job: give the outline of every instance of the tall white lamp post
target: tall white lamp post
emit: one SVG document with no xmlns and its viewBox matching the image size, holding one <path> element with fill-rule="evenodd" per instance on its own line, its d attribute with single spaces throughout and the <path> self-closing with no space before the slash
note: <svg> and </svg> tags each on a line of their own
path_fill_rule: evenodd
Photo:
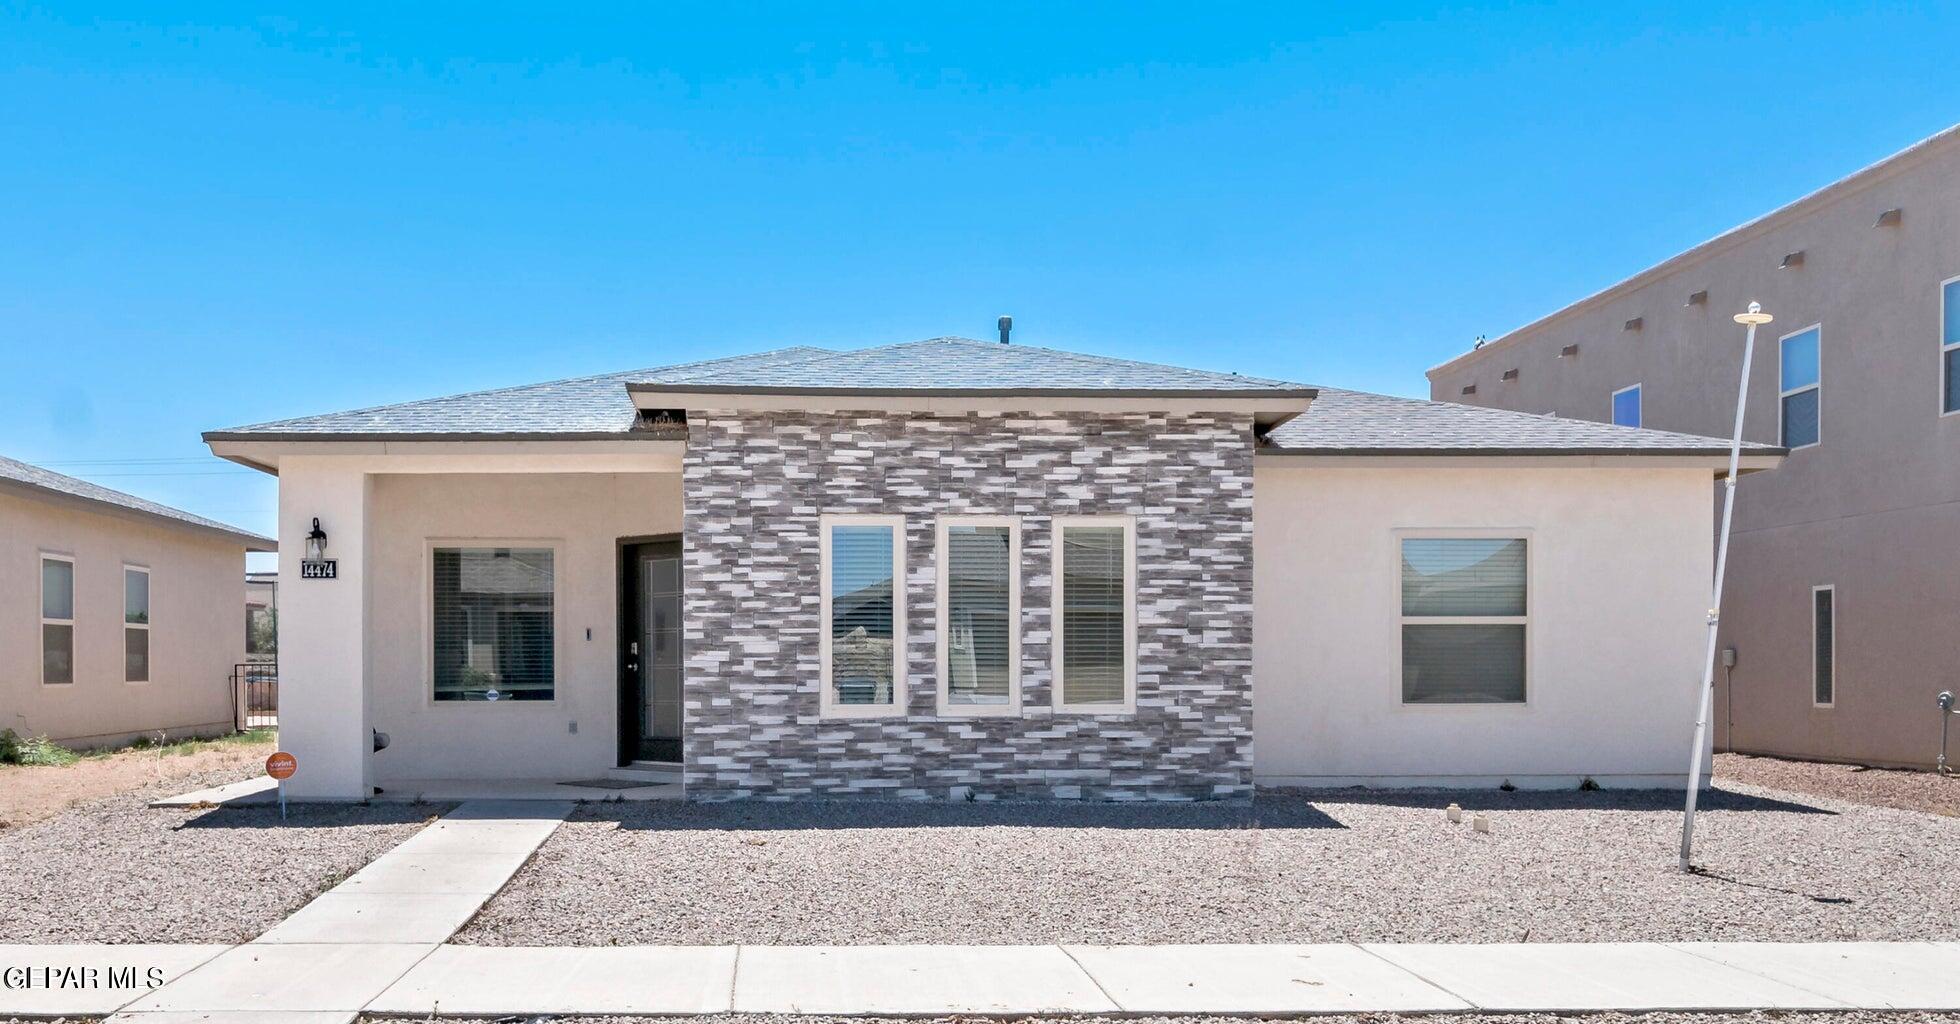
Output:
<svg viewBox="0 0 1960 1024">
<path fill-rule="evenodd" d="M 1707 743 L 1707 726 L 1711 711 L 1718 638 L 1719 618 L 1743 435 L 1744 417 L 1756 329 L 1774 319 L 1752 300 L 1746 312 L 1735 315 L 1734 320 L 1747 328 L 1725 491 L 1722 522 L 1710 605 L 1707 617 L 1708 628 L 1705 667 L 1690 763 L 1679 859 L 1679 866 L 1684 872 L 1690 870 L 1694 823 L 1701 777 L 1702 755 Z"/>
</svg>

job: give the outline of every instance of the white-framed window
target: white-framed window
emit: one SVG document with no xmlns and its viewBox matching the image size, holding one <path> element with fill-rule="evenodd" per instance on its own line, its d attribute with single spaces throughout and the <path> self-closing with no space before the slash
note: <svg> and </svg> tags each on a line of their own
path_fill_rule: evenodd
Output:
<svg viewBox="0 0 1960 1024">
<path fill-rule="evenodd" d="M 1134 712 L 1136 703 L 1135 519 L 1128 516 L 1057 517 L 1053 520 L 1052 613 L 1053 708 L 1059 712 L 1117 714 Z"/>
<path fill-rule="evenodd" d="M 1637 428 L 1642 426 L 1642 385 L 1636 384 L 1611 392 L 1611 408 L 1612 422 L 1617 425 Z"/>
<path fill-rule="evenodd" d="M 74 683 L 75 579 L 75 561 L 71 556 L 43 553 L 41 557 L 41 640 L 42 662 L 41 681 L 43 685 L 66 685 Z"/>
<path fill-rule="evenodd" d="M 123 569 L 124 595 L 124 629 L 125 681 L 131 683 L 147 683 L 150 679 L 150 641 L 151 617 L 150 570 L 146 567 L 124 564 Z"/>
<path fill-rule="evenodd" d="M 820 681 L 820 713 L 828 718 L 898 716 L 906 714 L 904 546 L 905 521 L 901 515 L 834 514 L 820 516 L 821 580 Z"/>
<path fill-rule="evenodd" d="M 1821 438 L 1821 325 L 1813 325 L 1784 336 L 1779 341 L 1779 437 L 1782 445 L 1793 450 L 1818 444 Z"/>
<path fill-rule="evenodd" d="M 1940 333 L 1941 347 L 1942 415 L 1960 413 L 1960 275 L 1943 281 L 1940 286 Z"/>
<path fill-rule="evenodd" d="M 536 542 L 492 545 L 480 542 L 435 543 L 431 549 L 431 652 L 432 698 L 435 702 L 534 702 L 555 700 L 555 548 Z"/>
<path fill-rule="evenodd" d="M 1018 715 L 1021 710 L 1021 542 L 1018 516 L 947 516 L 937 522 L 938 663 L 937 710 L 941 716 Z"/>
<path fill-rule="evenodd" d="M 1811 597 L 1813 704 L 1818 707 L 1832 707 L 1835 701 L 1835 585 L 1821 585 L 1812 588 Z"/>
<path fill-rule="evenodd" d="M 1398 534 L 1400 626 L 1401 698 L 1404 705 L 1523 704 L 1527 699 L 1529 635 L 1529 540 L 1516 532 L 1410 532 Z"/>
</svg>

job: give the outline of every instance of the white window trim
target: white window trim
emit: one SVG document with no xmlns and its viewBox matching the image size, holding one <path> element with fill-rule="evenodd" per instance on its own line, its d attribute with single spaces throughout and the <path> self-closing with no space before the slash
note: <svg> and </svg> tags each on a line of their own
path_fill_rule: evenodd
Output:
<svg viewBox="0 0 1960 1024">
<path fill-rule="evenodd" d="M 1939 409 L 1941 418 L 1960 415 L 1960 409 L 1950 411 L 1946 410 L 1947 388 L 1946 369 L 1947 353 L 1960 348 L 1960 342 L 1949 344 L 1945 342 L 1949 312 L 1945 298 L 1947 286 L 1960 281 L 1960 274 L 1941 281 L 1937 287 L 1936 300 L 1939 306 L 1938 326 L 1938 337 L 1941 342 L 1939 357 L 1939 367 L 1936 373 Z"/>
<path fill-rule="evenodd" d="M 141 573 L 145 578 L 145 589 L 146 603 L 153 604 L 154 595 L 151 590 L 151 571 L 150 567 L 129 563 L 123 563 L 123 580 L 124 612 L 122 625 L 125 632 L 123 661 L 125 685 L 148 685 L 154 675 L 154 646 L 146 644 L 146 677 L 140 680 L 128 679 L 127 640 L 127 630 L 138 629 L 150 634 L 151 622 L 147 620 L 142 624 L 128 623 L 127 575 L 132 572 Z M 154 639 L 153 634 L 146 639 Z"/>
<path fill-rule="evenodd" d="M 1136 711 L 1137 668 L 1136 533 L 1135 517 L 1127 515 L 1104 516 L 1057 516 L 1051 520 L 1051 707 L 1055 713 L 1102 715 L 1134 715 Z M 1063 682 L 1064 644 L 1063 530 L 1069 527 L 1121 527 L 1124 532 L 1124 699 L 1120 704 L 1065 703 Z"/>
<path fill-rule="evenodd" d="M 1642 387 L 1641 383 L 1636 383 L 1619 389 L 1612 392 L 1609 398 L 1609 417 L 1608 422 L 1616 422 L 1617 399 L 1620 395 L 1630 391 L 1640 392 Z M 1640 397 L 1639 422 L 1631 425 L 1636 428 L 1644 427 L 1644 391 Z"/>
<path fill-rule="evenodd" d="M 819 677 L 820 695 L 819 712 L 822 719 L 844 719 L 902 717 L 908 714 L 909 694 L 906 645 L 906 610 L 907 570 L 905 558 L 905 518 L 901 515 L 853 514 L 824 514 L 819 516 L 820 561 Z M 831 570 L 832 532 L 836 526 L 885 526 L 891 528 L 893 547 L 893 699 L 890 705 L 847 705 L 835 702 L 832 684 L 831 654 L 832 576 Z"/>
<path fill-rule="evenodd" d="M 36 563 L 37 577 L 37 611 L 40 615 L 40 625 L 66 625 L 70 627 L 70 679 L 67 683 L 49 682 L 46 677 L 45 629 L 37 631 L 36 648 L 38 663 L 37 677 L 43 687 L 63 687 L 75 685 L 79 675 L 76 655 L 79 648 L 76 626 L 76 615 L 79 604 L 79 579 L 74 556 L 42 550 Z M 70 618 L 50 618 L 45 615 L 45 571 L 41 563 L 47 561 L 65 562 L 70 568 L 71 594 Z"/>
<path fill-rule="evenodd" d="M 1839 679 L 1837 671 L 1837 627 L 1839 609 L 1835 597 L 1835 584 L 1812 586 L 1810 593 L 1810 602 L 1808 607 L 1811 665 L 1812 669 L 1809 681 L 1810 694 L 1813 708 L 1824 709 L 1834 708 Z M 1817 702 L 1816 697 L 1816 687 L 1818 663 L 1817 650 L 1816 595 L 1826 591 L 1831 593 L 1831 698 L 1830 702 Z"/>
<path fill-rule="evenodd" d="M 1796 451 L 1820 445 L 1824 430 L 1822 421 L 1823 417 L 1821 395 L 1823 343 L 1821 321 L 1788 333 L 1778 338 L 1778 421 L 1777 442 L 1780 446 L 1785 438 L 1783 407 L 1787 398 L 1811 390 L 1818 390 L 1818 413 L 1817 440 L 1805 445 L 1791 446 L 1790 451 Z M 1783 342 L 1814 330 L 1817 332 L 1817 354 L 1818 370 L 1816 383 L 1788 390 L 1782 390 Z"/>
<path fill-rule="evenodd" d="M 939 517 L 936 528 L 935 553 L 936 571 L 936 648 L 936 712 L 942 717 L 1020 717 L 1023 705 L 1022 676 L 1022 605 L 1021 540 L 1020 517 L 1009 515 L 958 515 Z M 1009 667 L 1009 701 L 1002 705 L 977 705 L 955 704 L 950 701 L 950 603 L 948 543 L 949 529 L 956 526 L 1005 527 L 1009 532 Z"/>
<path fill-rule="evenodd" d="M 562 588 L 560 582 L 565 550 L 563 538 L 515 538 L 436 537 L 424 539 L 421 588 L 422 617 L 421 658 L 421 705 L 424 710 L 475 714 L 490 713 L 487 709 L 494 709 L 499 713 L 540 713 L 560 705 L 565 681 L 563 669 L 568 653 L 568 634 Z M 549 700 L 501 701 L 436 700 L 434 685 L 434 552 L 440 548 L 515 548 L 549 549 L 553 554 L 553 695 Z"/>
<path fill-rule="evenodd" d="M 1535 704 L 1535 663 L 1536 631 L 1533 624 L 1537 593 L 1537 542 L 1531 528 L 1398 528 L 1391 531 L 1393 579 L 1392 607 L 1395 625 L 1392 670 L 1389 678 L 1391 703 L 1401 710 L 1416 714 L 1515 713 L 1530 710 Z M 1406 616 L 1402 614 L 1402 544 L 1409 539 L 1490 539 L 1523 540 L 1526 544 L 1526 601 L 1524 616 Z M 1524 700 L 1516 702 L 1409 702 L 1403 699 L 1403 626 L 1424 624 L 1451 625 L 1520 624 L 1524 625 Z"/>
</svg>

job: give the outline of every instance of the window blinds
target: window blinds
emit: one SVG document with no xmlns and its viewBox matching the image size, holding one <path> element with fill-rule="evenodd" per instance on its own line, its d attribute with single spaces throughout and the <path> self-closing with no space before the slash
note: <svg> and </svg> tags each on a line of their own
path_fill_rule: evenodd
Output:
<svg viewBox="0 0 1960 1024">
<path fill-rule="evenodd" d="M 1012 654 L 1011 527 L 955 525 L 946 527 L 947 698 L 950 703 L 972 705 L 1009 705 L 1013 678 Z"/>
<path fill-rule="evenodd" d="M 1525 700 L 1526 580 L 1526 541 L 1512 538 L 1409 538 L 1402 540 L 1401 583 L 1403 700 L 1408 703 L 1517 703 Z"/>
<path fill-rule="evenodd" d="M 554 693 L 553 551 L 546 549 L 490 548 L 437 548 L 433 556 L 434 695 L 437 700 L 550 700 Z"/>
<path fill-rule="evenodd" d="M 838 525 L 830 527 L 830 592 L 831 682 L 835 703 L 847 705 L 890 705 L 895 692 L 893 527 L 881 525 Z"/>
<path fill-rule="evenodd" d="M 1067 704 L 1122 704 L 1125 700 L 1127 613 L 1125 597 L 1125 530 L 1119 526 L 1065 526 L 1061 528 L 1062 562 L 1062 703 Z"/>
</svg>

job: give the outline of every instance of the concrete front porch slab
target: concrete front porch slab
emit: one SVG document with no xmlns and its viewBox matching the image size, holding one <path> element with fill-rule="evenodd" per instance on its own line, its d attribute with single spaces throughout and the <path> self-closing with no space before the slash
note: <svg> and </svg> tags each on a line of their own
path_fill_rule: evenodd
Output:
<svg viewBox="0 0 1960 1024">
<path fill-rule="evenodd" d="M 47 945 L 0 945 L 0 970 L 24 969 L 30 973 L 17 984 L 0 985 L 0 1018 L 19 1016 L 103 1016 L 180 978 L 232 948 L 228 945 L 158 944 L 101 945 L 51 944 Z M 37 973 L 45 968 L 53 974 Z"/>
<path fill-rule="evenodd" d="M 1674 948 L 1855 1006 L 1901 1010 L 1960 1010 L 1960 944 L 1920 943 L 1688 943 L 1672 944 Z"/>
<path fill-rule="evenodd" d="M 172 983 L 128 1005 L 128 1011 L 262 1012 L 267 1011 L 359 1011 L 435 948 L 432 944 L 253 944 L 234 948 L 217 956 Z"/>
<path fill-rule="evenodd" d="M 1510 943 L 1463 945 L 1442 944 L 1368 945 L 1361 947 L 1482 1009 L 1493 1012 L 1570 1012 L 1615 1010 L 1629 1012 L 1766 1009 L 1843 1009 L 1842 1002 L 1663 945 L 1648 943 Z"/>
<path fill-rule="evenodd" d="M 1128 1013 L 1215 1014 L 1374 1012 L 1425 1012 L 1469 1009 L 1470 1004 L 1351 944 L 1308 945 L 1068 946 L 1064 948 L 1123 1011 Z"/>
<path fill-rule="evenodd" d="M 1059 946 L 742 946 L 736 972 L 733 1011 L 740 1013 L 895 1015 L 966 1013 L 1009 1014 L 1064 1013 L 1108 1013 L 1118 1009 Z"/>
<path fill-rule="evenodd" d="M 486 899 L 481 895 L 462 894 L 369 893 L 337 889 L 319 897 L 258 938 L 254 943 L 415 943 L 434 944 L 444 942 L 472 918 Z"/>
<path fill-rule="evenodd" d="M 736 960 L 736 947 L 492 947 L 446 946 L 429 956 L 367 1007 L 371 1013 L 487 1016 L 629 1014 L 664 1015 L 728 1012 Z"/>
<path fill-rule="evenodd" d="M 148 805 L 153 808 L 254 804 L 277 802 L 277 781 L 267 776 L 260 776 L 223 785 L 152 800 Z"/>
</svg>

